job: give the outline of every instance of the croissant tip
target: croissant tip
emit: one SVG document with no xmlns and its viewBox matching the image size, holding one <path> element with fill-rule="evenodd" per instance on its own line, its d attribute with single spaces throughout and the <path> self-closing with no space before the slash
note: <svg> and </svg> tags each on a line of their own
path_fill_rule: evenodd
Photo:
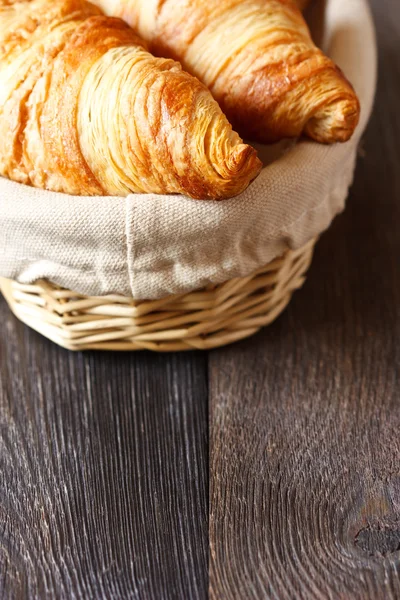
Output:
<svg viewBox="0 0 400 600">
<path fill-rule="evenodd" d="M 240 143 L 233 148 L 226 165 L 227 170 L 224 176 L 225 180 L 218 193 L 214 199 L 219 200 L 230 199 L 242 193 L 259 174 L 262 169 L 262 163 L 257 155 L 257 151 L 251 146 L 244 143 Z"/>
<path fill-rule="evenodd" d="M 333 103 L 327 108 L 322 116 L 314 116 L 306 125 L 304 130 L 306 134 L 317 142 L 325 144 L 344 143 L 350 140 L 355 131 L 360 119 L 361 107 L 357 97 L 354 93 L 352 97 Z"/>
<path fill-rule="evenodd" d="M 234 148 L 231 158 L 232 163 L 231 170 L 237 173 L 244 171 L 252 171 L 256 172 L 256 176 L 262 168 L 262 164 L 260 160 L 257 155 L 257 151 L 251 146 L 247 144 L 241 143 Z"/>
</svg>

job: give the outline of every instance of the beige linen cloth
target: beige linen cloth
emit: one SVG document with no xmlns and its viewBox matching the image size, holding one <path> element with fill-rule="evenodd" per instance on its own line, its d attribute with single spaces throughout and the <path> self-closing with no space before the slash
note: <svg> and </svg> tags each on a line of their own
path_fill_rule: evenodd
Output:
<svg viewBox="0 0 400 600">
<path fill-rule="evenodd" d="M 342 68 L 358 92 L 362 106 L 361 122 L 353 139 L 346 144 L 327 147 L 308 141 L 291 144 L 282 154 L 280 147 L 260 149 L 262 158 L 274 153 L 279 157 L 265 168 L 257 180 L 239 197 L 224 202 L 196 201 L 180 196 L 131 195 L 127 198 L 109 197 L 75 197 L 35 189 L 0 178 L 0 275 L 26 283 L 45 278 L 67 288 L 89 295 L 117 293 L 137 299 L 154 299 L 201 288 L 210 283 L 219 283 L 237 276 L 245 276 L 290 248 L 298 248 L 327 228 L 336 214 L 342 210 L 353 176 L 358 143 L 370 116 L 376 83 L 376 48 L 373 24 L 366 0 L 329 0 L 323 5 L 324 27 L 321 45 Z M 321 13 L 321 2 L 314 10 Z"/>
</svg>

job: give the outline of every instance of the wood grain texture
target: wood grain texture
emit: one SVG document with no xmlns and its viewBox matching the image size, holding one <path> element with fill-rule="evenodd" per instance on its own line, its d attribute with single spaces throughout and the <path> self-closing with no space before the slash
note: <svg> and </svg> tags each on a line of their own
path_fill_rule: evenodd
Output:
<svg viewBox="0 0 400 600">
<path fill-rule="evenodd" d="M 253 339 L 225 350 L 214 351 L 210 357 L 210 494 L 211 598 L 221 600 L 246 599 L 400 599 L 400 224 L 400 50 L 400 3 L 387 0 L 374 0 L 373 5 L 377 24 L 380 50 L 380 79 L 375 113 L 367 133 L 347 209 L 317 246 L 315 259 L 305 288 L 297 294 L 284 317 Z"/>
<path fill-rule="evenodd" d="M 103 599 L 203 599 L 207 597 L 208 576 L 207 477 L 207 414 L 206 357 L 201 354 L 160 356 L 148 354 L 73 354 L 59 348 L 16 321 L 2 301 L 0 305 L 0 353 L 1 367 L 0 402 L 0 597 L 7 599 L 88 598 Z"/>
<path fill-rule="evenodd" d="M 380 78 L 376 110 L 367 135 L 347 210 L 320 242 L 306 288 L 296 295 L 286 315 L 256 338 L 210 354 L 210 596 L 214 599 L 396 599 L 400 597 L 400 313 L 400 168 L 400 122 L 398 106 L 400 95 L 400 5 L 394 0 L 373 0 L 380 44 Z M 207 598 L 207 356 L 198 354 L 162 356 L 151 355 L 73 354 L 63 351 L 17 322 L 0 300 L 0 598 L 197 599 Z"/>
</svg>

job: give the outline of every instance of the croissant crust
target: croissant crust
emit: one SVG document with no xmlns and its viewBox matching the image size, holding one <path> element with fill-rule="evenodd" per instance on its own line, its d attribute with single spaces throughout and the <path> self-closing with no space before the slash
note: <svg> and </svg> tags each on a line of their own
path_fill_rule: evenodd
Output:
<svg viewBox="0 0 400 600">
<path fill-rule="evenodd" d="M 244 190 L 262 167 L 255 150 L 242 142 L 205 86 L 186 72 L 173 60 L 156 58 L 149 53 L 144 42 L 121 20 L 104 16 L 93 5 L 81 0 L 34 0 L 22 2 L 0 1 L 0 174 L 21 182 L 48 189 L 82 195 L 125 195 L 131 192 L 182 193 L 197 198 L 225 198 L 234 196 Z"/>
<path fill-rule="evenodd" d="M 347 141 L 353 133 L 359 119 L 360 107 L 354 90 L 338 67 L 314 45 L 304 18 L 293 0 L 153 0 L 94 0 L 106 13 L 120 16 L 129 22 L 149 43 L 154 54 L 172 57 L 181 61 L 184 67 L 207 85 L 234 126 L 246 138 L 270 143 L 285 137 L 296 137 L 304 133 L 320 142 L 330 143 Z"/>
</svg>

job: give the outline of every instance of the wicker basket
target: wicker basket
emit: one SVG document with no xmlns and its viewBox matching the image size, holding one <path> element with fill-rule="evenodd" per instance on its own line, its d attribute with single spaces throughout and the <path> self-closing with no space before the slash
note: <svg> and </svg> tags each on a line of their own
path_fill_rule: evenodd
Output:
<svg viewBox="0 0 400 600">
<path fill-rule="evenodd" d="M 201 291 L 168 297 L 161 300 L 137 302 L 133 299 L 120 296 L 89 297 L 64 289 L 45 281 L 39 281 L 32 285 L 25 285 L 6 279 L 0 279 L 0 288 L 14 314 L 22 321 L 59 345 L 71 350 L 85 350 L 89 349 L 122 351 L 141 350 L 145 349 L 159 352 L 198 349 L 209 349 L 229 344 L 252 335 L 276 319 L 288 304 L 294 291 L 303 285 L 306 272 L 311 263 L 315 239 L 299 250 L 289 252 L 247 277 L 233 279 L 217 286 L 210 286 Z"/>
<path fill-rule="evenodd" d="M 167 351 L 214 348 L 248 337 L 273 321 L 286 307 L 294 291 L 302 286 L 312 255 L 315 239 L 297 251 L 291 251 L 250 275 L 181 295 L 181 289 L 195 289 L 206 281 L 219 281 L 223 274 L 244 273 L 288 247 L 297 247 L 326 230 L 333 219 L 345 207 L 345 199 L 353 177 L 357 146 L 369 120 L 376 86 L 377 55 L 373 21 L 367 0 L 315 2 L 310 25 L 326 51 L 343 69 L 359 95 L 362 108 L 357 134 L 346 144 L 336 144 L 329 147 L 307 142 L 297 144 L 278 156 L 263 155 L 267 167 L 241 198 L 222 203 L 198 203 L 176 196 L 137 195 L 125 201 L 114 197 L 99 201 L 95 211 L 92 207 L 96 200 L 37 190 L 1 179 L 0 273 L 5 277 L 30 281 L 42 277 L 82 291 L 77 293 L 42 280 L 33 285 L 24 285 L 0 278 L 0 287 L 15 315 L 25 323 L 67 349 L 140 350 Z M 170 290 L 180 293 L 160 300 L 139 301 L 119 295 L 88 297 L 81 293 L 97 294 L 109 289 L 143 298 L 158 298 Z"/>
</svg>

